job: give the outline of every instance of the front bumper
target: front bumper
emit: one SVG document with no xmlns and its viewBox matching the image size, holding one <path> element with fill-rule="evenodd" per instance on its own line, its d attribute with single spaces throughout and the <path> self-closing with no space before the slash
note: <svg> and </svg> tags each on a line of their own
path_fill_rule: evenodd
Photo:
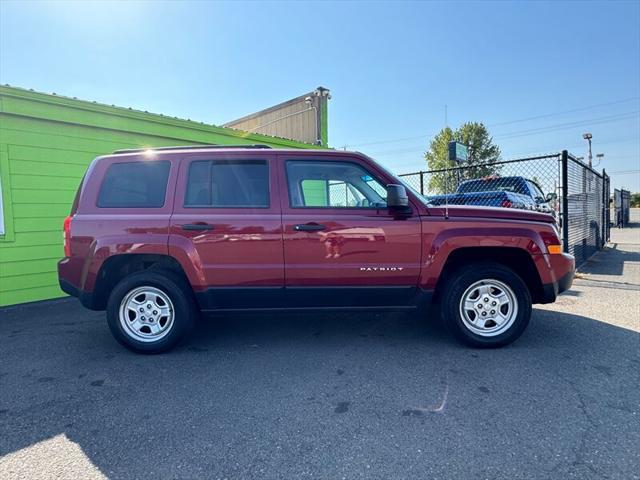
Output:
<svg viewBox="0 0 640 480">
<path fill-rule="evenodd" d="M 575 263 L 572 256 L 564 254 L 562 255 L 570 258 L 570 266 L 568 266 L 567 270 L 557 281 L 543 285 L 542 297 L 540 303 L 554 303 L 558 295 L 571 288 L 575 274 Z"/>
</svg>

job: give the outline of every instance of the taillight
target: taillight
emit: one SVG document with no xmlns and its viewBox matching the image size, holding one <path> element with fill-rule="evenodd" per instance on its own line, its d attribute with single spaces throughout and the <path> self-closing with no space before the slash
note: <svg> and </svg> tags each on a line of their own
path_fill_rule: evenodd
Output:
<svg viewBox="0 0 640 480">
<path fill-rule="evenodd" d="M 71 257 L 71 253 L 70 240 L 71 240 L 70 229 L 72 218 L 72 216 L 68 216 L 64 219 L 63 228 L 64 252 L 65 257 Z"/>
<path fill-rule="evenodd" d="M 514 205 L 513 204 L 510 200 L 506 199 L 502 201 L 501 206 L 505 208 L 510 208 Z"/>
</svg>

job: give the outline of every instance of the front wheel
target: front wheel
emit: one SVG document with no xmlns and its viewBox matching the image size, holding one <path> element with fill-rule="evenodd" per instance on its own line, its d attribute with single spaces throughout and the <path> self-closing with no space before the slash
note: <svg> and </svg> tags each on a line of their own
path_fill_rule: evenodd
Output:
<svg viewBox="0 0 640 480">
<path fill-rule="evenodd" d="M 500 264 L 487 262 L 468 265 L 456 271 L 446 284 L 441 299 L 441 308 L 443 319 L 447 327 L 458 340 L 473 347 L 488 348 L 504 346 L 516 340 L 523 333 L 529 322 L 531 314 L 531 295 L 524 281 L 512 270 Z"/>
<path fill-rule="evenodd" d="M 107 317 L 109 328 L 118 342 L 131 350 L 142 353 L 159 353 L 169 350 L 186 337 L 194 323 L 197 312 L 191 291 L 186 283 L 178 276 L 168 271 L 144 271 L 130 275 L 118 283 L 109 297 L 107 307 Z"/>
</svg>

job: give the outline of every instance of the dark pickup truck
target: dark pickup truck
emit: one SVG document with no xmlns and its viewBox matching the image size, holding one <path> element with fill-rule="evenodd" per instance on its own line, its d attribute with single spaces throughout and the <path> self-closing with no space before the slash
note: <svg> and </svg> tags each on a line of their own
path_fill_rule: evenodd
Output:
<svg viewBox="0 0 640 480">
<path fill-rule="evenodd" d="M 497 177 L 492 176 L 478 179 L 468 180 L 460 183 L 455 193 L 447 195 L 439 195 L 426 197 L 430 204 L 436 206 L 448 204 L 453 205 L 474 205 L 534 210 L 555 215 L 555 211 L 551 204 L 556 197 L 556 193 L 550 193 L 545 196 L 536 182 L 520 176 Z"/>
</svg>

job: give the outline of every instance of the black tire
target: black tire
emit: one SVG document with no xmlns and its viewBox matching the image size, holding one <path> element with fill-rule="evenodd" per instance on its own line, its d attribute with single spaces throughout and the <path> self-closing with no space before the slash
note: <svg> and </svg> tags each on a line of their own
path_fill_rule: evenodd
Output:
<svg viewBox="0 0 640 480">
<path fill-rule="evenodd" d="M 199 314 L 191 288 L 180 276 L 172 272 L 164 270 L 148 270 L 134 273 L 126 277 L 117 284 L 110 294 L 107 305 L 107 321 L 111 332 L 118 342 L 134 352 L 152 354 L 165 352 L 173 348 L 189 334 Z M 119 316 L 121 302 L 130 292 L 139 287 L 151 287 L 159 290 L 168 296 L 173 306 L 174 317 L 167 333 L 161 338 L 155 341 L 139 341 L 126 331 L 120 321 Z"/>
<path fill-rule="evenodd" d="M 511 343 L 521 336 L 530 321 L 532 300 L 528 287 L 522 279 L 513 271 L 502 264 L 489 262 L 480 262 L 467 265 L 458 269 L 447 277 L 440 300 L 442 318 L 447 328 L 457 340 L 469 346 L 480 348 L 495 348 L 504 346 Z M 463 318 L 460 309 L 461 300 L 466 290 L 478 281 L 491 279 L 501 282 L 510 288 L 517 302 L 517 313 L 513 322 L 507 329 L 494 336 L 483 336 L 474 332 L 468 327 Z"/>
</svg>

